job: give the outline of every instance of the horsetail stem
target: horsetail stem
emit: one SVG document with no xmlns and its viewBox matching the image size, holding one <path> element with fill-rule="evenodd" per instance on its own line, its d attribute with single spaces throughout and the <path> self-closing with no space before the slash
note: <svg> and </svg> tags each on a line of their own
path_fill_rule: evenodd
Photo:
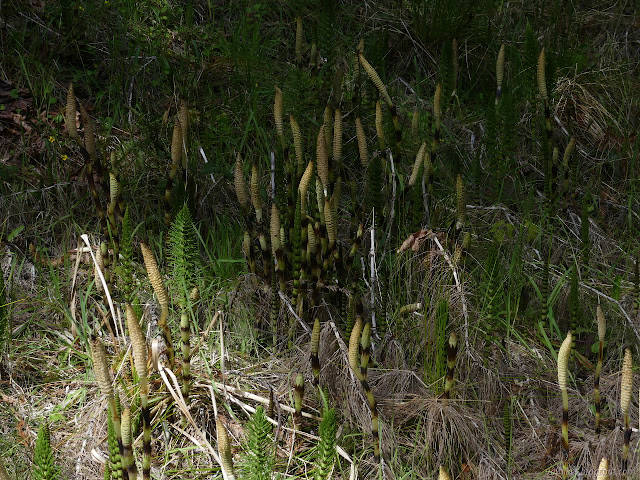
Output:
<svg viewBox="0 0 640 480">
<path fill-rule="evenodd" d="M 251 202 L 255 210 L 256 220 L 258 224 L 262 224 L 262 203 L 260 194 L 260 190 L 258 170 L 256 164 L 252 164 L 250 183 L 250 192 Z"/>
<path fill-rule="evenodd" d="M 595 414 L 595 430 L 596 434 L 600 434 L 601 405 L 599 385 L 603 359 L 603 353 L 604 341 L 606 333 L 606 320 L 604 314 L 600 305 L 598 305 L 596 314 L 597 320 L 599 344 L 598 351 L 598 358 L 594 378 L 594 392 Z"/>
<path fill-rule="evenodd" d="M 343 131 L 342 122 L 342 116 L 340 108 L 336 108 L 334 113 L 333 128 L 333 137 L 332 158 L 335 163 L 335 165 L 339 172 L 341 171 L 342 159 L 342 129 Z"/>
<path fill-rule="evenodd" d="M 314 321 L 311 337 L 311 363 L 313 375 L 313 384 L 316 388 L 319 384 L 320 364 L 318 353 L 319 355 L 320 329 L 320 321 L 317 316 Z"/>
<path fill-rule="evenodd" d="M 458 173 L 456 181 L 456 196 L 457 200 L 456 219 L 456 238 L 463 228 L 465 224 L 466 214 L 466 199 L 465 188 L 462 176 Z"/>
<path fill-rule="evenodd" d="M 188 404 L 188 399 L 190 391 L 191 380 L 190 367 L 191 356 L 190 339 L 190 322 L 189 315 L 184 310 L 181 316 L 180 326 L 181 332 L 182 352 L 182 393 L 185 400 Z"/>
<path fill-rule="evenodd" d="M 148 355 L 146 339 L 134 310 L 130 304 L 126 304 L 126 319 L 131 341 L 135 368 L 140 380 L 140 398 L 141 410 L 143 421 L 143 449 L 142 466 L 143 480 L 150 480 L 151 442 L 151 437 L 150 414 L 148 403 L 149 391 L 147 369 Z"/>
<path fill-rule="evenodd" d="M 328 156 L 326 148 L 325 125 L 321 125 L 317 138 L 316 147 L 316 151 L 317 173 L 322 185 L 324 193 L 324 197 L 328 197 L 328 174 L 329 170 L 328 163 Z"/>
<path fill-rule="evenodd" d="M 599 465 L 597 473 L 597 479 L 595 480 L 610 480 L 609 467 L 609 463 L 607 458 L 603 457 Z"/>
<path fill-rule="evenodd" d="M 327 157 L 330 158 L 332 157 L 332 151 L 333 129 L 333 123 L 334 113 L 330 105 L 326 105 L 323 116 L 323 120 L 325 140 L 325 145 Z"/>
<path fill-rule="evenodd" d="M 369 162 L 369 158 L 366 139 L 363 126 L 360 117 L 356 117 L 355 121 L 356 127 L 356 134 L 359 154 L 360 160 L 362 165 L 366 168 Z"/>
<path fill-rule="evenodd" d="M 274 118 L 276 129 L 277 134 L 282 148 L 284 148 L 285 144 L 283 122 L 283 105 L 284 103 L 282 90 L 277 86 L 275 86 L 274 113 Z"/>
<path fill-rule="evenodd" d="M 382 109 L 380 101 L 376 101 L 375 121 L 376 131 L 379 143 L 380 149 L 382 151 L 384 151 L 386 147 L 383 124 Z"/>
<path fill-rule="evenodd" d="M 216 416 L 216 428 L 218 447 L 218 452 L 220 457 L 222 470 L 227 480 L 235 480 L 234 468 L 231 449 L 231 445 L 227 430 L 219 416 Z"/>
<path fill-rule="evenodd" d="M 131 423 L 131 412 L 129 407 L 125 407 L 122 413 L 121 424 L 123 451 L 123 468 L 127 468 L 128 475 L 130 480 L 136 480 L 138 472 L 133 455 L 132 446 Z"/>
<path fill-rule="evenodd" d="M 420 147 L 416 155 L 416 158 L 413 165 L 411 174 L 408 182 L 408 186 L 413 187 L 418 180 L 418 176 L 424 163 L 424 157 L 426 150 L 426 146 L 427 148 L 426 142 L 423 142 Z"/>
<path fill-rule="evenodd" d="M 441 104 L 442 106 L 442 84 L 438 82 L 434 96 L 433 105 L 434 121 L 435 125 L 434 138 L 434 147 L 440 142 L 440 138 L 442 111 Z"/>
<path fill-rule="evenodd" d="M 165 223 L 167 227 L 171 225 L 171 200 L 173 183 L 179 167 L 181 165 L 182 155 L 183 135 L 179 120 L 175 120 L 171 145 L 171 166 L 167 178 L 167 183 L 165 189 Z"/>
<path fill-rule="evenodd" d="M 302 65 L 302 53 L 303 35 L 303 31 L 302 20 L 300 16 L 296 16 L 296 31 L 295 46 L 296 66 L 299 67 Z"/>
<path fill-rule="evenodd" d="M 84 146 L 92 161 L 96 158 L 97 153 L 96 142 L 96 125 L 94 120 L 88 113 L 82 102 L 77 102 L 80 109 L 81 114 L 84 127 Z M 75 119 L 75 111 L 74 113 L 74 121 Z"/>
<path fill-rule="evenodd" d="M 294 396 L 294 420 L 296 427 L 296 429 L 299 428 L 300 421 L 302 417 L 302 408 L 304 393 L 304 377 L 302 373 L 297 373 L 294 383 L 293 398 Z"/>
<path fill-rule="evenodd" d="M 629 444 L 630 443 L 631 429 L 629 419 L 629 409 L 633 384 L 632 358 L 630 349 L 626 347 L 623 360 L 621 384 L 621 398 L 620 402 L 622 414 L 624 418 L 624 436 L 622 454 L 622 466 L 623 472 L 626 472 L 628 464 Z"/>
<path fill-rule="evenodd" d="M 243 162 L 240 154 L 237 154 L 236 159 L 234 170 L 234 183 L 236 195 L 243 212 L 247 213 L 249 206 L 249 196 L 243 171 Z"/>
<path fill-rule="evenodd" d="M 171 337 L 171 331 L 167 322 L 169 310 L 169 299 L 157 263 L 153 254 L 149 247 L 141 241 L 140 245 L 148 277 L 161 307 L 161 315 L 158 321 L 158 325 L 161 329 L 166 344 L 169 366 L 173 369 L 175 361 L 174 358 L 174 349 Z"/>
<path fill-rule="evenodd" d="M 454 382 L 454 374 L 457 355 L 457 335 L 453 331 L 449 337 L 448 343 L 447 354 L 447 366 L 445 380 L 445 385 L 443 397 L 445 399 L 449 399 L 453 388 Z"/>
<path fill-rule="evenodd" d="M 447 471 L 445 467 L 441 465 L 439 468 L 439 475 L 438 479 L 441 480 L 450 480 L 451 477 L 450 476 Z"/>
<path fill-rule="evenodd" d="M 568 431 L 568 408 L 569 408 L 567 387 L 568 365 L 571 352 L 572 335 L 571 331 L 569 331 L 559 350 L 558 357 L 558 382 L 562 395 L 563 405 L 562 428 L 562 440 L 564 452 L 562 478 L 568 478 L 568 462 L 569 454 Z"/>
<path fill-rule="evenodd" d="M 73 83 L 70 83 L 67 94 L 67 101 L 65 107 L 65 115 L 64 119 L 67 130 L 70 137 L 79 144 L 81 144 L 81 140 L 77 130 L 76 117 L 76 99 L 74 91 Z"/>
<path fill-rule="evenodd" d="M 120 411 L 117 406 L 114 390 L 103 343 L 96 335 L 92 335 L 90 343 L 95 376 L 100 389 L 107 399 L 109 404 L 109 408 L 116 436 L 120 456 L 123 457 L 124 451 L 122 436 Z M 126 478 L 127 471 L 124 467 L 122 471 L 122 476 Z"/>
<path fill-rule="evenodd" d="M 496 82 L 497 86 L 496 91 L 496 97 L 495 102 L 497 106 L 501 97 L 504 74 L 505 48 L 505 44 L 503 43 L 500 48 L 497 59 L 496 66 Z"/>
</svg>

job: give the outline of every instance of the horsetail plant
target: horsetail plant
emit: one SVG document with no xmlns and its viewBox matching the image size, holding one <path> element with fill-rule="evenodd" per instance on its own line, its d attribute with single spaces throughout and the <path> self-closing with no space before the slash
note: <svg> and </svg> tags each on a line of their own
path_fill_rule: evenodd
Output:
<svg viewBox="0 0 640 480">
<path fill-rule="evenodd" d="M 455 332 L 451 332 L 448 342 L 447 353 L 447 367 L 445 379 L 445 386 L 443 396 L 444 399 L 449 399 L 453 388 L 454 383 L 454 379 L 455 367 L 457 356 L 457 336 Z"/>
<path fill-rule="evenodd" d="M 380 101 L 376 101 L 375 119 L 376 133 L 378 138 L 380 151 L 384 151 L 386 147 L 383 124 L 382 109 Z"/>
<path fill-rule="evenodd" d="M 171 148 L 171 165 L 167 177 L 167 181 L 165 189 L 165 224 L 167 228 L 170 226 L 172 217 L 171 213 L 172 207 L 172 189 L 178 169 L 182 162 L 182 156 L 183 134 L 179 119 L 176 119 L 172 135 Z"/>
<path fill-rule="evenodd" d="M 235 480 L 234 466 L 232 457 L 231 444 L 227 430 L 219 416 L 216 416 L 216 427 L 218 448 L 218 452 L 220 457 L 223 476 L 226 480 Z"/>
<path fill-rule="evenodd" d="M 598 305 L 596 313 L 598 332 L 598 337 L 599 341 L 598 346 L 598 358 L 594 376 L 594 392 L 595 414 L 595 433 L 599 434 L 601 429 L 600 425 L 601 415 L 601 406 L 600 391 L 599 387 L 600 383 L 600 376 L 602 368 L 603 356 L 604 341 L 606 333 L 606 320 L 604 314 L 600 305 Z"/>
<path fill-rule="evenodd" d="M 335 463 L 336 455 L 336 444 L 337 422 L 334 409 L 329 409 L 325 407 L 322 420 L 319 426 L 318 433 L 319 439 L 317 447 L 316 462 L 316 467 L 313 478 L 315 480 L 327 480 L 331 478 L 331 474 Z"/>
<path fill-rule="evenodd" d="M 572 335 L 571 331 L 569 331 L 558 352 L 558 383 L 561 391 L 563 404 L 562 427 L 562 442 L 564 451 L 562 477 L 564 479 L 568 478 L 569 468 L 568 462 L 569 456 L 568 429 L 568 411 L 569 407 L 567 386 L 568 366 L 571 351 Z"/>
<path fill-rule="evenodd" d="M 143 332 L 135 312 L 132 306 L 128 304 L 126 307 L 126 319 L 131 341 L 135 368 L 140 381 L 140 399 L 141 411 L 143 422 L 143 446 L 142 469 L 143 480 L 150 480 L 151 445 L 151 436 L 150 413 L 148 404 L 149 394 L 149 390 L 147 370 L 148 354 L 145 336 Z"/>
<path fill-rule="evenodd" d="M 620 402 L 621 410 L 624 420 L 624 436 L 622 452 L 622 467 L 625 477 L 627 469 L 628 461 L 630 437 L 632 432 L 629 420 L 629 409 L 633 384 L 632 358 L 630 349 L 626 347 L 624 354 L 622 369 Z"/>
<path fill-rule="evenodd" d="M 317 316 L 314 321 L 313 329 L 312 329 L 310 345 L 311 347 L 311 363 L 313 375 L 313 386 L 318 387 L 319 383 L 320 367 L 320 363 L 318 353 L 319 353 L 320 333 L 320 321 Z"/>
<path fill-rule="evenodd" d="M 365 58 L 362 52 L 358 52 L 358 58 L 363 68 L 367 73 L 367 74 L 378 90 L 380 95 L 383 99 L 391 112 L 394 127 L 396 135 L 396 141 L 400 143 L 401 137 L 401 132 L 400 125 L 395 104 L 392 101 L 384 84 L 376 71 Z"/>
<path fill-rule="evenodd" d="M 294 424 L 296 429 L 299 428 L 302 417 L 302 408 L 304 393 L 304 377 L 302 373 L 298 373 L 295 378 L 294 383 L 293 397 L 294 401 Z"/>
<path fill-rule="evenodd" d="M 296 65 L 299 69 L 302 65 L 302 56 L 303 34 L 303 30 L 302 19 L 299 15 L 296 18 L 296 28 L 295 47 Z"/>
<path fill-rule="evenodd" d="M 169 298 L 165 287 L 156 261 L 153 253 L 147 245 L 141 242 L 140 245 L 148 277 L 161 307 L 161 315 L 158 321 L 158 325 L 161 329 L 166 345 L 168 359 L 170 368 L 174 369 L 174 349 L 172 341 L 170 328 L 167 321 L 169 312 Z"/>
<path fill-rule="evenodd" d="M 596 480 L 610 480 L 609 467 L 609 463 L 607 458 L 603 457 L 599 465 L 597 472 L 597 476 Z"/>
<path fill-rule="evenodd" d="M 450 480 L 451 478 L 445 467 L 441 465 L 439 468 L 439 475 L 438 479 L 441 480 Z"/>
<path fill-rule="evenodd" d="M 496 64 L 496 85 L 497 83 L 495 104 L 497 105 L 499 103 L 502 93 L 502 87 L 504 75 L 505 49 L 505 44 L 503 43 L 500 48 L 497 59 Z"/>
<path fill-rule="evenodd" d="M 131 422 L 131 413 L 130 408 L 127 407 L 122 411 L 121 422 L 123 449 L 123 455 L 122 459 L 123 463 L 123 468 L 127 469 L 128 475 L 130 480 L 137 480 L 137 469 L 133 454 L 132 445 Z"/>
<path fill-rule="evenodd" d="M 59 478 L 59 470 L 54 461 L 54 457 L 51 445 L 49 424 L 45 422 L 40 426 L 35 446 L 33 477 L 36 480 L 55 480 Z"/>
<path fill-rule="evenodd" d="M 283 93 L 281 89 L 277 86 L 275 86 L 274 113 L 274 117 L 277 135 L 281 146 L 284 150 L 285 144 L 284 132 L 283 121 L 283 116 L 284 102 Z"/>
<path fill-rule="evenodd" d="M 120 457 L 122 459 L 124 452 L 121 430 L 121 421 L 120 412 L 116 402 L 116 398 L 106 357 L 106 353 L 102 341 L 96 336 L 92 334 L 91 341 L 91 350 L 95 376 L 100 389 L 107 399 L 109 406 L 109 411 L 113 424 Z M 126 469 L 122 468 L 122 478 L 128 478 Z M 119 466 L 123 467 L 122 460 Z"/>
<path fill-rule="evenodd" d="M 349 344 L 349 364 L 363 387 L 370 408 L 372 423 L 372 434 L 374 445 L 374 457 L 378 462 L 380 458 L 379 429 L 379 421 L 376 401 L 367 380 L 367 370 L 370 354 L 371 336 L 371 324 L 368 322 L 364 324 L 361 316 L 357 315 L 356 322 L 352 329 Z M 360 347 L 362 347 L 362 356 L 360 357 Z"/>
<path fill-rule="evenodd" d="M 258 406 L 246 426 L 246 442 L 245 446 L 247 453 L 246 458 L 242 466 L 242 470 L 245 478 L 249 478 L 253 480 L 269 480 L 272 478 L 274 459 L 274 445 L 272 435 L 272 427 L 262 406 Z"/>
<path fill-rule="evenodd" d="M 191 381 L 190 370 L 190 317 L 189 313 L 193 291 L 194 286 L 199 268 L 199 257 L 197 249 L 197 230 L 186 202 L 176 216 L 168 234 L 168 252 L 169 264 L 173 272 L 173 285 L 178 293 L 181 314 L 180 325 L 182 350 L 182 392 L 186 402 L 188 399 Z"/>
<path fill-rule="evenodd" d="M 511 414 L 512 402 L 510 397 L 504 404 L 503 409 L 503 423 L 505 435 L 505 462 L 507 467 L 508 477 L 506 478 L 511 478 L 510 471 L 512 448 L 512 416 Z"/>
</svg>

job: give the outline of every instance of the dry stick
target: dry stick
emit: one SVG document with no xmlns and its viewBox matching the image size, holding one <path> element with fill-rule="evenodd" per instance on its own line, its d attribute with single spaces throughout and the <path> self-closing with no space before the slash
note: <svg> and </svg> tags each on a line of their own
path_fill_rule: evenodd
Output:
<svg viewBox="0 0 640 480">
<path fill-rule="evenodd" d="M 243 402 L 234 396 L 235 395 L 267 405 L 270 403 L 270 399 L 260 396 L 232 387 L 227 387 L 225 392 L 218 392 L 225 394 L 227 399 L 237 404 L 244 410 L 250 414 L 255 413 L 256 408 Z M 319 437 L 310 433 L 302 431 L 296 431 L 293 429 L 282 425 L 276 420 L 267 415 L 266 418 L 271 424 L 286 431 L 292 432 L 313 440 L 319 440 Z M 341 446 L 336 446 L 337 453 L 350 464 L 351 475 L 349 480 L 355 479 L 357 474 L 355 468 L 355 463 L 349 454 Z M 302 416 L 320 422 L 322 418 L 302 411 Z M 290 406 L 278 403 L 278 407 L 287 412 L 294 413 L 295 410 Z M 214 386 L 206 384 L 197 384 L 196 387 L 202 387 L 210 389 L 213 397 Z"/>
<path fill-rule="evenodd" d="M 113 320 L 114 325 L 116 328 L 115 336 L 119 336 L 117 329 L 118 325 L 117 318 L 115 311 L 114 305 L 109 291 L 106 280 L 101 270 L 97 268 L 98 262 L 95 256 L 87 234 L 82 234 L 81 238 L 87 246 L 92 259 L 97 270 L 98 276 L 102 284 L 110 309 Z M 114 341 L 114 345 L 117 353 L 117 342 Z M 121 325 L 121 331 L 124 332 L 124 330 Z"/>
<path fill-rule="evenodd" d="M 182 395 L 179 383 L 174 373 L 160 362 L 159 363 L 159 372 L 164 383 L 177 405 L 200 438 L 198 445 L 209 453 L 218 464 L 222 466 L 222 462 L 220 457 L 216 451 L 207 440 L 207 436 L 196 423 L 189 411 Z M 222 470 L 225 480 L 230 480 L 223 468 Z"/>
<path fill-rule="evenodd" d="M 303 328 L 307 333 L 311 335 L 312 330 L 298 315 L 292 305 L 290 300 L 288 298 L 285 293 L 280 290 L 279 289 L 278 293 L 280 297 L 296 320 L 301 324 Z"/>
</svg>

